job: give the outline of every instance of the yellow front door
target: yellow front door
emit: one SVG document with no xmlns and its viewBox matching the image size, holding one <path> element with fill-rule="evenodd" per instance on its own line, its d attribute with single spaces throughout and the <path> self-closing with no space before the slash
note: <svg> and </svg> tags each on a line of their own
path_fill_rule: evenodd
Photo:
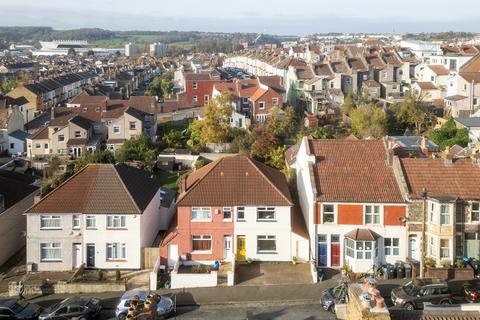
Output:
<svg viewBox="0 0 480 320">
<path fill-rule="evenodd" d="M 237 236 L 237 260 L 238 260 L 242 261 L 246 259 L 246 251 L 245 240 L 245 236 Z"/>
</svg>

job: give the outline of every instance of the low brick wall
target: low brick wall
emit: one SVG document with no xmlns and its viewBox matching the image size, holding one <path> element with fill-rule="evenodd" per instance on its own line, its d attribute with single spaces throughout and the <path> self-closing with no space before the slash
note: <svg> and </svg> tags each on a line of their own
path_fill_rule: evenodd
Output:
<svg viewBox="0 0 480 320">
<path fill-rule="evenodd" d="M 69 283 L 65 281 L 60 281 L 54 284 L 32 285 L 25 284 L 25 289 L 24 296 L 32 296 L 56 294 L 85 293 L 111 292 L 116 291 L 126 291 L 126 285 L 125 281 L 113 282 L 75 282 Z M 9 282 L 9 296 L 18 296 L 18 282 Z"/>
<path fill-rule="evenodd" d="M 443 279 L 443 280 L 460 279 L 473 279 L 474 277 L 474 273 L 472 268 L 433 268 L 427 267 L 426 275 L 427 277 Z"/>
<path fill-rule="evenodd" d="M 363 290 L 362 286 L 358 284 L 350 284 L 348 290 L 348 300 L 346 314 L 348 320 L 352 319 L 361 320 L 391 320 L 390 315 L 387 308 L 377 309 L 371 306 L 370 302 L 363 301 L 361 297 Z"/>
</svg>

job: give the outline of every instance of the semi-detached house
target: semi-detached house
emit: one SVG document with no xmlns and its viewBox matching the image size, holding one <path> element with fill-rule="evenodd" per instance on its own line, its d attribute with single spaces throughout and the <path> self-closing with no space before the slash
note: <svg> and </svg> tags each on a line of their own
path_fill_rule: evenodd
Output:
<svg viewBox="0 0 480 320">
<path fill-rule="evenodd" d="M 406 216 L 406 203 L 397 184 L 394 173 L 387 161 L 387 149 L 383 141 L 347 140 L 316 140 L 304 137 L 300 144 L 296 145 L 293 151 L 287 152 L 287 163 L 296 170 L 299 200 L 309 232 L 311 258 L 318 266 L 337 268 L 347 264 L 356 272 L 369 272 L 376 264 L 393 263 L 398 260 L 405 260 L 407 250 L 406 229 L 403 222 Z"/>
<path fill-rule="evenodd" d="M 123 165 L 99 164 L 90 164 L 73 176 L 26 211 L 27 221 L 27 269 L 33 271 L 64 271 L 76 268 L 83 264 L 88 268 L 115 269 L 140 269 L 142 265 L 142 248 L 151 246 L 159 231 L 166 229 L 174 212 L 174 191 L 163 189 L 146 172 Z"/>
<path fill-rule="evenodd" d="M 201 168 L 183 178 L 180 184 L 180 193 L 177 203 L 177 215 L 160 245 L 161 265 L 174 266 L 180 257 L 183 264 L 211 263 L 215 261 L 244 261 L 248 259 L 259 261 L 291 261 L 294 256 L 300 261 L 308 260 L 308 242 L 294 219 L 303 218 L 295 216 L 292 200 L 285 177 L 281 172 L 245 156 L 224 157 Z"/>
</svg>

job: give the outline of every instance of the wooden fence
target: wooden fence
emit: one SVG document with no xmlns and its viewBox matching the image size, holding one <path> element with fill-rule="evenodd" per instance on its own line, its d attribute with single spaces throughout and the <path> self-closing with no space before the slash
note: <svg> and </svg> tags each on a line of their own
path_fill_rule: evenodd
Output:
<svg viewBox="0 0 480 320">
<path fill-rule="evenodd" d="M 159 248 L 157 247 L 145 247 L 147 248 L 143 248 L 143 268 L 146 269 L 153 269 L 155 265 L 156 261 L 159 256 Z"/>
</svg>

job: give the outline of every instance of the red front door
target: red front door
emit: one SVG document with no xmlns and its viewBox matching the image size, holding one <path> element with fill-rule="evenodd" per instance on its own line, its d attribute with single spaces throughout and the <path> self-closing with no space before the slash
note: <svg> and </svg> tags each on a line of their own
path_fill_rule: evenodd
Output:
<svg viewBox="0 0 480 320">
<path fill-rule="evenodd" d="M 332 243 L 331 246 L 331 266 L 334 267 L 339 267 L 340 265 L 340 244 L 338 243 Z"/>
</svg>

